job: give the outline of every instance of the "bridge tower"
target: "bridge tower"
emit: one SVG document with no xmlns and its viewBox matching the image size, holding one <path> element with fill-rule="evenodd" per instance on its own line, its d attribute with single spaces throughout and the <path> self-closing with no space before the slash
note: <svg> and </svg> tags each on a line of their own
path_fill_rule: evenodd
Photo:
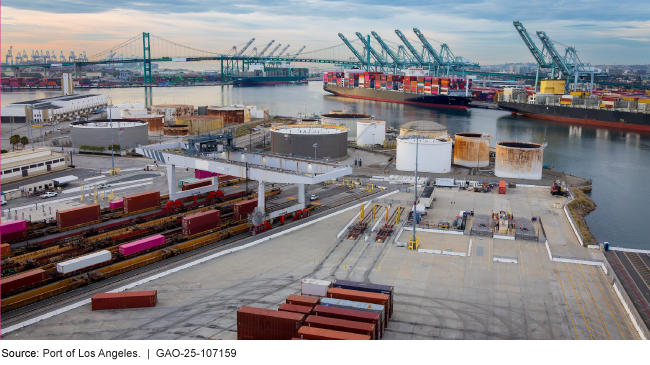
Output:
<svg viewBox="0 0 650 365">
<path fill-rule="evenodd" d="M 148 84 L 152 82 L 151 69 L 151 57 L 150 40 L 149 33 L 143 32 L 143 83 Z"/>
</svg>

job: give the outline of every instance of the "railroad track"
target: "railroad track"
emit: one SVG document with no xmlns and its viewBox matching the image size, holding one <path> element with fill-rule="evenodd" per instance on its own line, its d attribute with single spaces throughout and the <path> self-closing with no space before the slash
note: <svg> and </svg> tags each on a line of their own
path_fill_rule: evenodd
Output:
<svg viewBox="0 0 650 365">
<path fill-rule="evenodd" d="M 50 310 L 58 306 L 73 302 L 87 295 L 105 291 L 105 289 L 122 284 L 131 279 L 152 274 L 167 268 L 175 264 L 181 264 L 194 258 L 213 253 L 223 247 L 237 243 L 249 237 L 248 235 L 240 235 L 221 243 L 213 243 L 179 255 L 168 259 L 163 259 L 154 263 L 155 267 L 150 264 L 137 268 L 130 272 L 117 275 L 111 278 L 103 279 L 108 281 L 91 282 L 88 287 L 83 289 L 78 293 L 72 295 L 68 294 L 65 298 L 60 298 L 61 295 L 69 292 L 62 293 L 40 301 L 3 313 L 5 323 L 9 325 Z M 370 194 L 358 193 L 328 203 L 328 210 L 352 202 L 359 195 L 371 196 L 375 194 Z M 85 279 L 91 281 L 92 271 L 81 275 L 82 276 L 86 275 Z M 11 313 L 16 311 L 20 312 L 12 317 Z M 79 288 L 69 290 L 74 291 Z"/>
</svg>

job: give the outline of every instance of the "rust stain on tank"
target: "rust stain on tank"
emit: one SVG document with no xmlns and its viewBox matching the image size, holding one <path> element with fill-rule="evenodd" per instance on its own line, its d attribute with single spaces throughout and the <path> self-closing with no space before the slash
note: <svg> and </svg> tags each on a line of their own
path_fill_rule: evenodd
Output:
<svg viewBox="0 0 650 365">
<path fill-rule="evenodd" d="M 207 109 L 207 116 L 218 116 L 222 118 L 224 124 L 241 124 L 247 121 L 246 118 L 246 109 L 242 108 L 228 107 L 211 107 Z M 248 120 L 250 120 L 250 111 L 248 111 Z"/>
<path fill-rule="evenodd" d="M 194 105 L 172 104 L 162 104 L 160 105 L 155 105 L 151 107 L 152 114 L 160 114 L 165 116 L 165 121 L 168 123 L 174 123 L 176 118 L 180 116 L 194 115 Z"/>
<path fill-rule="evenodd" d="M 498 142 L 496 150 L 495 169 L 495 175 L 499 177 L 508 177 L 532 179 L 541 179 L 543 163 L 543 150 L 545 146 L 536 143 L 522 142 Z"/>
<path fill-rule="evenodd" d="M 163 132 L 165 136 L 184 136 L 189 135 L 189 127 L 184 125 L 180 126 L 176 125 L 168 125 L 163 128 Z"/>
<path fill-rule="evenodd" d="M 136 115 L 131 118 L 133 119 L 143 121 L 148 123 L 148 132 L 157 134 L 163 131 L 164 121 L 164 115 Z"/>
<path fill-rule="evenodd" d="M 484 167 L 489 165 L 489 158 L 490 146 L 489 142 L 490 136 L 486 134 L 474 133 L 459 133 L 455 135 L 454 154 L 454 164 L 469 167 Z"/>
</svg>

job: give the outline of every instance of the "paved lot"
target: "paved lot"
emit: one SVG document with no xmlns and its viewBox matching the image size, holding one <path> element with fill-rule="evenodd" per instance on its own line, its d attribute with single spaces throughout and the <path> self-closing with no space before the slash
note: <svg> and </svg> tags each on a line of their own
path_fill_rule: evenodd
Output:
<svg viewBox="0 0 650 365">
<path fill-rule="evenodd" d="M 158 290 L 159 303 L 157 308 L 91 312 L 89 304 L 3 336 L 7 339 L 236 339 L 236 310 L 243 305 L 276 308 L 288 295 L 300 293 L 300 280 L 305 277 L 367 281 L 395 286 L 395 309 L 385 339 L 638 339 L 625 312 L 600 268 L 575 264 L 567 264 L 550 261 L 545 244 L 539 243 L 474 237 L 470 257 L 460 257 L 420 253 L 392 245 L 392 239 L 385 243 L 367 242 L 362 234 L 358 240 L 337 239 L 336 234 L 354 217 L 355 209 L 243 250 L 223 256 L 142 285 L 132 290 Z M 434 204 L 433 214 L 450 214 L 449 201 L 455 201 L 458 208 L 488 213 L 506 206 L 518 216 L 542 216 L 551 247 L 579 257 L 604 259 L 600 251 L 580 248 L 560 210 L 554 210 L 548 189 L 518 189 L 508 195 L 450 192 Z M 442 248 L 461 244 L 461 238 L 439 237 L 427 243 Z M 399 193 L 392 196 L 393 203 L 410 200 L 411 194 Z M 518 263 L 494 262 L 495 255 L 516 258 Z"/>
</svg>

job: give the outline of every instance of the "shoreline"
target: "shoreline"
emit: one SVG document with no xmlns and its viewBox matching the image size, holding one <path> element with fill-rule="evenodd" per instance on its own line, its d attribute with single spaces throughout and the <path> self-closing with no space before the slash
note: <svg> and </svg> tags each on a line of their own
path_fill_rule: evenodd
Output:
<svg viewBox="0 0 650 365">
<path fill-rule="evenodd" d="M 595 202 L 589 197 L 578 187 L 571 187 L 574 197 L 572 201 L 567 204 L 567 208 L 583 237 L 585 246 L 592 245 L 600 245 L 590 231 L 587 223 L 585 217 L 596 209 L 597 206 Z"/>
</svg>

